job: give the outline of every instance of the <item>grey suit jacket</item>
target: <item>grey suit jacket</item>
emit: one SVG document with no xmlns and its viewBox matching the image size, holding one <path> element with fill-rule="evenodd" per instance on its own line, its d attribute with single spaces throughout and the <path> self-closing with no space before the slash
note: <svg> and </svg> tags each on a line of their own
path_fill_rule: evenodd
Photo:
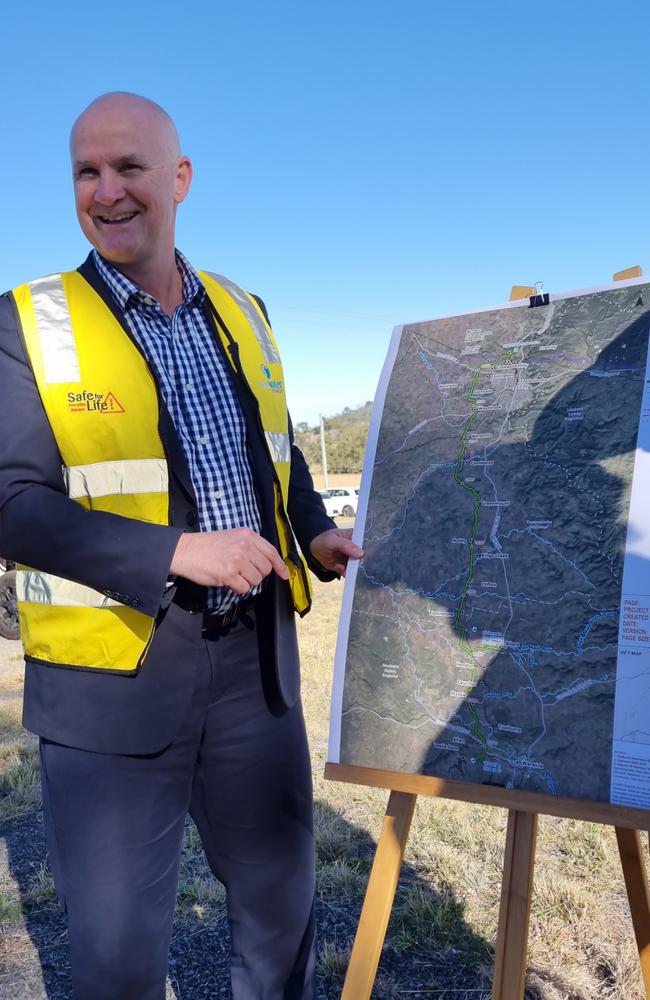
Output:
<svg viewBox="0 0 650 1000">
<path fill-rule="evenodd" d="M 18 316 L 11 293 L 0 297 L 0 551 L 5 557 L 119 596 L 119 600 L 157 618 L 157 629 L 150 649 L 137 675 L 123 676 L 26 661 L 24 725 L 41 736 L 92 751 L 143 754 L 157 752 L 173 740 L 194 687 L 194 673 L 200 649 L 200 615 L 188 614 L 185 609 L 199 609 L 204 602 L 200 589 L 183 581 L 168 608 L 160 609 L 172 556 L 182 531 L 198 531 L 197 503 L 185 458 L 168 410 L 160 400 L 159 429 L 169 460 L 172 523 L 168 526 L 149 524 L 99 511 L 86 512 L 66 495 L 60 453 L 43 408 L 23 344 Z M 281 712 L 294 703 L 299 694 L 299 662 L 294 617 L 288 585 L 272 574 L 258 603 L 259 650 L 266 695 L 272 711 Z M 325 513 L 300 450 L 293 443 L 288 515 L 300 546 L 314 572 L 323 580 L 335 577 L 309 556 L 309 543 L 318 533 L 335 526 Z M 248 452 L 261 511 L 263 536 L 277 545 L 274 511 L 272 467 L 260 428 L 254 398 L 238 378 L 233 379 L 246 424 Z M 128 333 L 124 319 L 89 257 L 79 270 L 109 306 Z"/>
</svg>

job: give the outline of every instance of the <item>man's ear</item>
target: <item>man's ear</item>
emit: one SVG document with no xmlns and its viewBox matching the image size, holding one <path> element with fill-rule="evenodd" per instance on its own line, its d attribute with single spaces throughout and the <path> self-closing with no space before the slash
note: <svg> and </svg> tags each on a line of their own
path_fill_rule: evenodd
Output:
<svg viewBox="0 0 650 1000">
<path fill-rule="evenodd" d="M 175 174 L 174 200 L 177 205 L 184 201 L 189 191 L 193 174 L 193 170 L 191 162 L 187 156 L 181 156 L 176 160 Z"/>
</svg>

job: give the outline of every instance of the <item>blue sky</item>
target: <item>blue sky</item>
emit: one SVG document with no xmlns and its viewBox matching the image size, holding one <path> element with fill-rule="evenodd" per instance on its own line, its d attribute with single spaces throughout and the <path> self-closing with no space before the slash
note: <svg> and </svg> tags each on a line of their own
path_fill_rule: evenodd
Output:
<svg viewBox="0 0 650 1000">
<path fill-rule="evenodd" d="M 615 270 L 639 262 L 650 273 L 650 200 L 645 181 L 650 158 L 648 50 L 650 3 L 590 3 L 413 0 L 314 4 L 249 2 L 176 4 L 146 1 L 97 5 L 62 2 L 15 4 L 3 11 L 0 95 L 4 136 L 0 173 L 4 204 L 0 262 L 0 286 L 7 288 L 36 275 L 76 266 L 87 252 L 73 212 L 66 142 L 71 121 L 93 97 L 112 88 L 138 91 L 162 103 L 177 121 L 184 150 L 195 162 L 194 188 L 179 214 L 178 244 L 196 265 L 222 272 L 265 298 L 283 355 L 293 420 L 314 420 L 372 398 L 393 325 L 506 302 L 511 284 L 544 281 L 546 290 L 559 291 L 607 282 Z"/>
</svg>

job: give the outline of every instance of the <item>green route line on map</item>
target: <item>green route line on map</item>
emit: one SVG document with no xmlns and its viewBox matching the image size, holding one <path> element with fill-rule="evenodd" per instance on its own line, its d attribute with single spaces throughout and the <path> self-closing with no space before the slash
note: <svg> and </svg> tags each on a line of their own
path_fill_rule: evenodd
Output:
<svg viewBox="0 0 650 1000">
<path fill-rule="evenodd" d="M 468 436 L 478 411 L 478 401 L 474 394 L 481 373 L 480 369 L 473 376 L 467 399 L 472 406 L 472 410 L 461 436 L 460 447 L 454 471 L 454 479 L 473 498 L 473 519 L 470 540 L 469 569 L 455 618 L 454 627 L 460 636 L 460 649 L 472 657 L 472 665 L 470 673 L 470 680 L 474 686 L 478 675 L 474 664 L 474 652 L 466 640 L 466 629 L 460 624 L 467 598 L 467 591 L 474 575 L 475 565 L 475 544 L 478 528 L 481 494 L 462 479 L 462 470 L 466 453 Z M 471 732 L 482 745 L 478 760 L 482 760 L 487 750 L 487 741 L 482 729 L 478 715 L 471 704 L 466 703 L 472 719 Z"/>
<path fill-rule="evenodd" d="M 472 411 L 463 430 L 460 441 L 460 447 L 454 470 L 454 479 L 473 499 L 473 516 L 469 544 L 469 566 L 467 576 L 454 621 L 454 626 L 460 637 L 459 641 L 460 649 L 471 657 L 470 679 L 472 686 L 476 684 L 477 672 L 474 662 L 475 653 L 481 650 L 496 650 L 500 647 L 490 646 L 480 646 L 475 650 L 466 642 L 467 630 L 460 624 L 467 600 L 467 592 L 474 576 L 476 559 L 475 546 L 478 529 L 481 494 L 462 479 L 462 471 L 466 454 L 468 437 L 478 411 L 478 400 L 475 395 L 475 390 L 482 374 L 492 366 L 484 363 L 473 376 L 467 399 L 472 407 Z M 482 761 L 487 753 L 487 739 L 483 732 L 478 715 L 472 705 L 467 703 L 468 710 L 472 718 L 471 732 L 481 744 L 481 749 L 477 760 Z M 496 360 L 515 359 L 511 352 L 506 352 Z M 469 695 L 476 687 L 472 687 L 468 692 Z"/>
</svg>

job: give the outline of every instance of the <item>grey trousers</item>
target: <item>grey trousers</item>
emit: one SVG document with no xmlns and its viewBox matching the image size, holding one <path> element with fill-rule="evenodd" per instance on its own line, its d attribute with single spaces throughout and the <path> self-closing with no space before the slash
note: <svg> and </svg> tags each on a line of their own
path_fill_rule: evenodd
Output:
<svg viewBox="0 0 650 1000">
<path fill-rule="evenodd" d="M 228 629 L 204 633 L 205 659 L 189 710 L 171 746 L 147 757 L 97 754 L 41 740 L 41 756 L 45 822 L 55 882 L 68 916 L 74 1000 L 163 1000 L 184 823 L 188 810 L 196 822 L 212 872 L 225 884 L 232 946 L 231 973 L 234 1000 L 307 1000 L 313 996 L 314 946 L 314 861 L 310 768 L 301 705 L 280 716 L 271 714 L 263 697 L 254 616 L 251 612 Z"/>
</svg>

